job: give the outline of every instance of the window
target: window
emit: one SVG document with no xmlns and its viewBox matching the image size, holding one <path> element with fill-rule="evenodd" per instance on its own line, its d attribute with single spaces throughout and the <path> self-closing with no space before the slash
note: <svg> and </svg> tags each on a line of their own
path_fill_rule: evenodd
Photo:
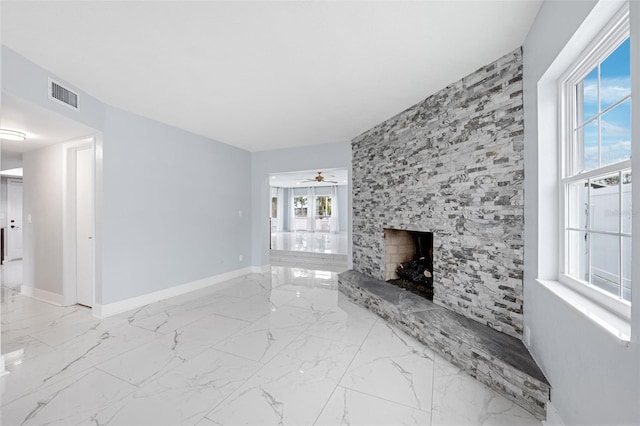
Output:
<svg viewBox="0 0 640 426">
<path fill-rule="evenodd" d="M 306 217 L 307 215 L 307 197 L 305 196 L 298 196 L 294 197 L 294 213 L 296 217 Z"/>
<path fill-rule="evenodd" d="M 584 288 L 599 289 L 590 295 L 596 298 L 609 296 L 624 301 L 631 301 L 631 195 L 632 181 L 631 158 L 631 107 L 629 26 L 627 14 L 592 44 L 592 49 L 569 73 L 563 84 L 563 156 L 561 180 L 563 234 L 561 251 L 564 255 L 560 273 L 562 281 L 576 283 Z"/>
<path fill-rule="evenodd" d="M 324 217 L 331 216 L 331 196 L 316 196 L 316 216 L 320 217 Z"/>
<path fill-rule="evenodd" d="M 271 218 L 277 218 L 277 208 L 278 198 L 277 196 L 273 196 L 271 200 Z"/>
</svg>

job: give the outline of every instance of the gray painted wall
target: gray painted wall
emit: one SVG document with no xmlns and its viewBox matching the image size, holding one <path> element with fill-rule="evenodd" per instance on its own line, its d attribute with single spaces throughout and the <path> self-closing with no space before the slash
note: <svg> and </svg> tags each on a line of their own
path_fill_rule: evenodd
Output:
<svg viewBox="0 0 640 426">
<path fill-rule="evenodd" d="M 111 107 L 107 107 L 104 126 L 103 295 L 102 304 L 109 303 L 249 266 L 251 251 L 251 221 L 250 174 L 251 160 L 249 152 L 223 144 Z M 244 259 L 241 263 L 238 255 L 243 255 Z"/>
<path fill-rule="evenodd" d="M 351 176 L 351 147 L 349 142 L 326 144 L 276 150 L 255 152 L 251 155 L 252 169 L 252 265 L 261 266 L 269 264 L 269 181 L 269 173 L 291 172 L 302 170 L 337 168 L 343 168 L 348 170 L 348 175 Z M 347 228 L 350 240 L 351 222 L 351 214 L 349 211 Z M 351 190 L 349 185 L 349 195 Z M 349 263 L 351 257 L 349 253 Z"/>
<path fill-rule="evenodd" d="M 637 424 L 640 419 L 640 352 L 638 345 L 640 322 L 640 290 L 635 284 L 631 317 L 632 341 L 629 348 L 620 343 L 607 332 L 538 283 L 535 278 L 552 279 L 557 278 L 558 264 L 557 215 L 557 200 L 555 193 L 556 160 L 553 148 L 543 146 L 545 137 L 538 134 L 539 119 L 551 109 L 551 120 L 556 119 L 553 110 L 557 104 L 553 96 L 549 99 L 546 84 L 538 85 L 542 77 L 579 27 L 587 28 L 590 24 L 584 20 L 598 2 L 592 1 L 546 1 L 543 5 L 524 45 L 525 159 L 525 215 L 524 324 L 531 329 L 531 343 L 530 350 L 552 385 L 551 401 L 566 424 Z M 631 1 L 632 40 L 640 37 L 640 5 Z M 633 130 L 634 150 L 640 146 L 639 111 L 634 109 Z M 632 42 L 633 69 L 639 69 L 640 46 Z M 640 99 L 640 80 L 636 72 L 632 84 L 634 100 Z M 640 225 L 634 216 L 633 234 L 638 235 Z M 633 276 L 640 277 L 640 264 L 635 262 Z M 554 127 L 543 124 L 541 131 L 555 132 Z M 638 254 L 640 240 L 634 238 L 634 251 Z M 635 187 L 634 203 L 640 202 L 640 195 Z M 557 85 L 557 81 L 548 82 L 551 92 Z M 634 168 L 640 165 L 635 155 Z"/>
<path fill-rule="evenodd" d="M 24 174 L 23 179 L 23 285 L 36 288 L 60 295 L 63 294 L 63 164 L 64 149 L 61 143 L 24 154 L 23 159 Z M 31 214 L 32 224 L 25 219 Z"/>
<path fill-rule="evenodd" d="M 2 50 L 2 91 L 32 102 L 96 129 L 97 140 L 96 189 L 96 303 L 105 304 L 249 266 L 251 253 L 251 153 L 108 106 L 80 90 L 80 111 L 75 111 L 47 99 L 48 78 L 54 75 L 4 46 Z M 25 281 L 46 290 L 60 294 L 62 287 L 58 266 L 62 270 L 61 247 L 47 247 L 48 261 L 57 266 L 37 268 L 25 260 Z M 48 233 L 60 228 L 61 197 L 48 187 L 48 194 L 37 203 L 47 202 Z M 49 168 L 59 167 L 54 162 L 27 160 L 25 155 L 25 171 L 36 168 L 39 175 L 49 176 Z M 36 269 L 52 276 L 45 284 L 34 276 Z M 26 180 L 25 198 L 31 184 Z M 241 254 L 245 257 L 242 263 L 237 258 Z"/>
<path fill-rule="evenodd" d="M 102 129 L 105 105 L 85 92 L 25 58 L 7 47 L 2 45 L 2 91 L 26 100 L 63 115 L 73 120 L 80 122 L 96 129 Z M 59 83 L 64 84 L 78 92 L 80 109 L 76 111 L 48 99 L 48 77 L 54 77 Z"/>
</svg>

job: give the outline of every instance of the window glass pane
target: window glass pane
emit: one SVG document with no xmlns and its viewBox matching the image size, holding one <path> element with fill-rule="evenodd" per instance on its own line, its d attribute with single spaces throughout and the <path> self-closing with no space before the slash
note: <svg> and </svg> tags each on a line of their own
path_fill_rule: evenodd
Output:
<svg viewBox="0 0 640 426">
<path fill-rule="evenodd" d="M 632 255 L 632 239 L 629 237 L 622 237 L 623 255 L 623 298 L 628 301 L 632 300 L 631 299 L 631 277 Z"/>
<path fill-rule="evenodd" d="M 307 197 L 305 196 L 296 196 L 294 199 L 294 210 L 295 216 L 300 217 L 306 217 L 307 215 Z"/>
<path fill-rule="evenodd" d="M 582 95 L 582 101 L 578 106 L 578 121 L 583 123 L 587 121 L 598 113 L 598 87 L 597 83 L 598 69 L 596 66 L 578 86 L 578 96 Z"/>
<path fill-rule="evenodd" d="M 591 264 L 591 283 L 596 286 L 614 295 L 619 296 L 619 281 L 618 277 L 619 261 L 619 237 L 615 236 L 590 233 L 591 243 L 591 256 L 590 260 Z"/>
<path fill-rule="evenodd" d="M 614 232 L 620 232 L 619 201 L 619 197 L 620 193 L 619 188 L 619 174 L 615 173 L 590 180 L 589 218 L 592 230 Z"/>
<path fill-rule="evenodd" d="M 566 231 L 567 257 L 567 274 L 584 281 L 588 281 L 587 264 L 588 259 L 587 252 L 587 233 L 583 231 Z"/>
<path fill-rule="evenodd" d="M 631 102 L 628 100 L 601 116 L 601 165 L 606 165 L 631 158 Z"/>
<path fill-rule="evenodd" d="M 277 202 L 278 198 L 276 197 L 272 197 L 271 204 L 271 217 L 273 218 L 277 218 Z"/>
<path fill-rule="evenodd" d="M 631 170 L 626 170 L 622 172 L 622 178 L 623 182 L 622 189 L 622 232 L 631 234 L 632 232 L 632 174 Z"/>
<path fill-rule="evenodd" d="M 571 183 L 567 185 L 567 195 L 566 199 L 567 219 L 568 227 L 571 228 L 586 229 L 588 215 L 587 217 L 588 206 L 587 201 L 588 197 L 587 182 L 585 179 L 580 181 Z"/>
<path fill-rule="evenodd" d="M 316 199 L 316 216 L 331 216 L 331 196 L 317 196 Z"/>
<path fill-rule="evenodd" d="M 601 63 L 600 72 L 600 89 L 601 111 L 605 109 L 630 94 L 630 45 L 628 37 L 624 42 Z"/>
<path fill-rule="evenodd" d="M 572 170 L 572 174 L 576 174 L 581 171 L 585 171 L 594 169 L 598 167 L 598 126 L 597 120 L 591 122 L 580 128 L 576 132 L 576 141 L 578 145 L 578 160 L 583 163 L 576 164 L 576 170 Z"/>
</svg>

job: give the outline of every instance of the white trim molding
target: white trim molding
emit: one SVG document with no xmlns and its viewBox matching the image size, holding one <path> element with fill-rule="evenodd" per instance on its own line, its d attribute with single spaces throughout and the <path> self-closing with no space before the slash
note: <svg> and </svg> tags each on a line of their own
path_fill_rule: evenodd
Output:
<svg viewBox="0 0 640 426">
<path fill-rule="evenodd" d="M 194 281 L 184 284 L 154 292 L 103 305 L 95 303 L 92 310 L 93 316 L 101 319 L 139 308 L 146 305 L 201 289 L 222 283 L 231 279 L 236 278 L 253 273 L 262 273 L 269 270 L 271 266 L 267 265 L 262 267 L 258 266 L 248 267 Z"/>
<path fill-rule="evenodd" d="M 29 297 L 48 303 L 58 306 L 63 306 L 64 299 L 63 296 L 55 293 L 40 289 L 24 285 L 21 285 L 20 289 L 21 294 L 25 296 Z"/>
<path fill-rule="evenodd" d="M 580 293 L 557 281 L 549 280 L 539 280 L 538 278 L 537 282 L 566 303 L 572 308 L 581 313 L 588 319 L 609 333 L 618 343 L 628 347 L 630 342 L 631 328 L 629 321 L 616 315 L 606 308 Z"/>
<path fill-rule="evenodd" d="M 271 271 L 271 265 L 269 264 L 265 264 L 267 265 L 257 266 L 252 266 L 251 269 L 251 273 L 257 273 L 257 274 L 269 272 Z"/>
<path fill-rule="evenodd" d="M 546 414 L 547 412 L 546 420 L 542 422 L 543 426 L 565 426 L 564 422 L 551 402 L 549 401 L 546 405 Z"/>
<path fill-rule="evenodd" d="M 80 139 L 64 142 L 63 171 L 64 169 L 63 200 L 63 291 L 65 305 L 72 305 L 77 303 L 76 263 L 77 259 L 76 253 L 77 249 L 76 232 L 76 168 L 75 157 L 78 151 L 84 149 L 91 149 L 93 153 L 93 166 L 94 181 L 92 181 L 94 210 L 93 239 L 94 248 L 93 269 L 93 285 L 94 301 L 96 292 L 95 279 L 95 269 L 96 253 L 95 246 L 97 240 L 95 230 L 95 216 L 97 209 L 95 202 L 95 175 L 96 171 L 95 148 L 95 136 L 91 136 Z"/>
</svg>

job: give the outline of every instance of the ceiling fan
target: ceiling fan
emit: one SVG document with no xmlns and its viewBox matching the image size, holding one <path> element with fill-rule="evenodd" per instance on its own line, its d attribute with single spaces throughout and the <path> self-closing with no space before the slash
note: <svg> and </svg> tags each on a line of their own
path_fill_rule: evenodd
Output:
<svg viewBox="0 0 640 426">
<path fill-rule="evenodd" d="M 307 182 L 326 183 L 335 183 L 337 184 L 339 182 L 335 181 L 325 180 L 325 177 L 321 174 L 323 173 L 319 171 L 315 177 L 311 179 L 304 180 L 303 182 Z M 328 175 L 328 177 L 335 177 L 332 175 Z"/>
</svg>

